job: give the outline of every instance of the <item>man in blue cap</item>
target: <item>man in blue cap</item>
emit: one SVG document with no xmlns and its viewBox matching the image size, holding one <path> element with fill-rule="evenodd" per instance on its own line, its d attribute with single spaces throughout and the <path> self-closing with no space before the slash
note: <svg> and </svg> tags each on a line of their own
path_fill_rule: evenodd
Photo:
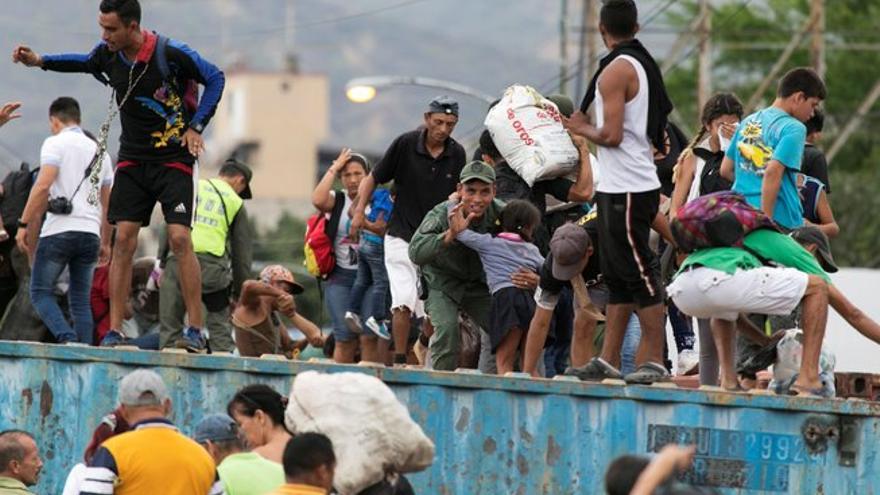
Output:
<svg viewBox="0 0 880 495">
<path fill-rule="evenodd" d="M 226 414 L 213 414 L 205 417 L 198 423 L 193 434 L 193 439 L 205 448 L 215 461 L 220 479 L 223 485 L 225 495 L 261 495 L 276 489 L 284 483 L 284 472 L 282 466 L 266 459 L 256 453 L 248 452 L 237 423 Z"/>
</svg>

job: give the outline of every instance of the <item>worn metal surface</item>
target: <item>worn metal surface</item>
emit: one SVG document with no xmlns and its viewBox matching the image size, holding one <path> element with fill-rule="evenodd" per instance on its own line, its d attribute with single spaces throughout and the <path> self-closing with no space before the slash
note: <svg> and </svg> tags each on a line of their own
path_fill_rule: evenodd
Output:
<svg viewBox="0 0 880 495">
<path fill-rule="evenodd" d="M 238 387 L 261 381 L 287 392 L 295 373 L 309 369 L 331 372 L 356 370 L 379 376 L 388 383 L 437 445 L 437 459 L 430 470 L 410 476 L 419 494 L 602 494 L 603 473 L 612 459 L 620 454 L 653 452 L 670 442 L 697 443 L 698 454 L 694 469 L 683 477 L 693 482 L 725 487 L 723 493 L 777 493 L 872 494 L 880 484 L 880 462 L 873 447 L 878 437 L 880 404 L 853 400 L 822 400 L 619 385 L 588 385 L 573 381 L 524 379 L 422 371 L 179 354 L 0 342 L 0 429 L 19 428 L 35 432 L 47 465 L 37 491 L 42 494 L 59 494 L 68 469 L 79 460 L 92 431 L 102 416 L 114 408 L 118 378 L 138 366 L 155 368 L 168 382 L 174 404 L 174 421 L 187 433 L 203 414 L 225 410 L 225 404 Z"/>
</svg>

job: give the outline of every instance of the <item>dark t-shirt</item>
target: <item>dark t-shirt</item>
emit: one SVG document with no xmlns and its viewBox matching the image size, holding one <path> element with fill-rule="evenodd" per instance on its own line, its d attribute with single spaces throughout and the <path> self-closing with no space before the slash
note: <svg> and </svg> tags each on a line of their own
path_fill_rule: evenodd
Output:
<svg viewBox="0 0 880 495">
<path fill-rule="evenodd" d="M 824 153 L 814 145 L 808 143 L 805 145 L 801 168 L 801 172 L 806 175 L 817 179 L 825 185 L 826 194 L 831 194 L 831 189 L 828 174 L 828 167 Z"/>
<path fill-rule="evenodd" d="M 422 128 L 403 134 L 394 140 L 383 157 L 377 164 L 372 174 L 377 184 L 383 184 L 394 180 L 397 192 L 394 206 L 388 226 L 387 234 L 409 242 L 425 216 L 433 207 L 447 199 L 450 194 L 456 190 L 460 173 L 465 164 L 465 149 L 450 136 L 447 141 L 443 151 L 437 158 L 432 157 L 425 146 L 426 129 Z"/>
<path fill-rule="evenodd" d="M 569 192 L 573 184 L 570 180 L 561 178 L 539 181 L 535 182 L 533 187 L 529 187 L 527 182 L 510 167 L 506 161 L 500 161 L 495 164 L 496 178 L 496 197 L 506 202 L 517 199 L 529 201 L 536 206 L 541 213 L 542 222 L 535 231 L 533 241 L 539 248 L 542 254 L 546 256 L 549 249 L 550 230 L 547 225 L 545 216 L 546 212 L 546 195 L 550 195 L 560 201 L 568 201 Z"/>
<path fill-rule="evenodd" d="M 129 76 L 134 81 L 144 72 L 120 111 L 121 128 L 119 161 L 178 163 L 192 164 L 195 158 L 179 143 L 183 135 L 190 126 L 199 131 L 206 126 L 214 113 L 222 95 L 225 78 L 220 70 L 186 45 L 175 40 L 169 40 L 165 53 L 171 80 L 164 80 L 158 65 L 155 48 L 158 38 L 154 33 L 148 33 L 143 47 L 137 57 L 133 71 L 130 63 L 121 52 L 111 52 L 102 41 L 88 54 L 47 55 L 43 57 L 43 69 L 53 71 L 90 73 L 103 82 L 107 80 L 116 93 L 116 103 L 121 102 L 129 87 Z M 206 87 L 196 110 L 189 108 L 184 102 L 186 81 L 193 80 Z"/>
<path fill-rule="evenodd" d="M 588 283 L 598 280 L 601 272 L 599 260 L 597 215 L 595 210 L 577 220 L 578 225 L 585 229 L 590 236 L 593 248 L 593 253 L 582 272 L 583 279 Z M 552 270 L 553 256 L 551 252 L 546 257 L 540 272 L 540 281 L 539 285 L 543 292 L 554 295 L 559 293 L 566 287 L 570 285 L 568 281 L 561 281 L 552 276 Z"/>
</svg>

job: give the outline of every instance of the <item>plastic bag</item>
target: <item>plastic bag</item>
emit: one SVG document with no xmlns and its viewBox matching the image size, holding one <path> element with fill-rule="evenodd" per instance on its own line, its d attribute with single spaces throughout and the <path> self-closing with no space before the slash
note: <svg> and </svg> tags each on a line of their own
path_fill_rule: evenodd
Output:
<svg viewBox="0 0 880 495">
<path fill-rule="evenodd" d="M 579 154 L 570 137 L 562 125 L 561 117 L 555 104 L 529 86 L 513 85 L 507 89 L 499 103 L 488 112 L 484 123 L 489 131 L 496 146 L 509 165 L 532 187 L 536 181 L 564 176 L 574 171 L 579 163 Z"/>
<path fill-rule="evenodd" d="M 333 443 L 337 464 L 334 479 L 334 487 L 340 495 L 353 495 L 370 486 L 382 481 L 389 472 L 402 473 L 420 471 L 430 466 L 434 458 L 434 444 L 410 417 L 408 412 L 388 386 L 376 377 L 360 373 L 349 372 L 329 374 L 307 371 L 296 376 L 290 394 L 290 401 L 285 413 L 285 424 L 292 433 L 314 431 L 327 435 Z"/>
<path fill-rule="evenodd" d="M 797 379 L 800 369 L 803 351 L 803 332 L 798 329 L 791 329 L 786 331 L 785 335 L 777 344 L 777 361 L 773 366 L 773 378 L 768 387 L 778 394 L 786 394 L 791 386 Z M 834 373 L 837 358 L 823 345 L 820 356 L 819 365 L 819 372 L 822 383 L 822 397 L 835 397 L 836 391 Z"/>
</svg>

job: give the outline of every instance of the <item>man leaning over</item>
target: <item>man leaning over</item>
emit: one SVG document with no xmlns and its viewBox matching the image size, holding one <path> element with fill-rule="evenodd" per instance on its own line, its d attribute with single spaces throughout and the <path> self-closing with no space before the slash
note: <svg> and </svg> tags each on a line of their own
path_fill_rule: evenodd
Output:
<svg viewBox="0 0 880 495">
<path fill-rule="evenodd" d="M 483 162 L 471 162 L 462 169 L 457 190 L 461 204 L 449 211 L 449 201 L 441 202 L 429 212 L 413 237 L 409 249 L 409 255 L 413 263 L 420 266 L 427 282 L 428 296 L 426 308 L 435 330 L 429 344 L 434 369 L 449 371 L 457 369 L 460 347 L 458 316 L 460 310 L 466 313 L 482 328 L 488 328 L 489 320 L 490 296 L 483 267 L 478 254 L 454 239 L 457 233 L 449 228 L 449 215 L 476 215 L 469 228 L 479 233 L 490 233 L 496 229 L 502 205 L 495 197 L 495 171 Z"/>
</svg>

